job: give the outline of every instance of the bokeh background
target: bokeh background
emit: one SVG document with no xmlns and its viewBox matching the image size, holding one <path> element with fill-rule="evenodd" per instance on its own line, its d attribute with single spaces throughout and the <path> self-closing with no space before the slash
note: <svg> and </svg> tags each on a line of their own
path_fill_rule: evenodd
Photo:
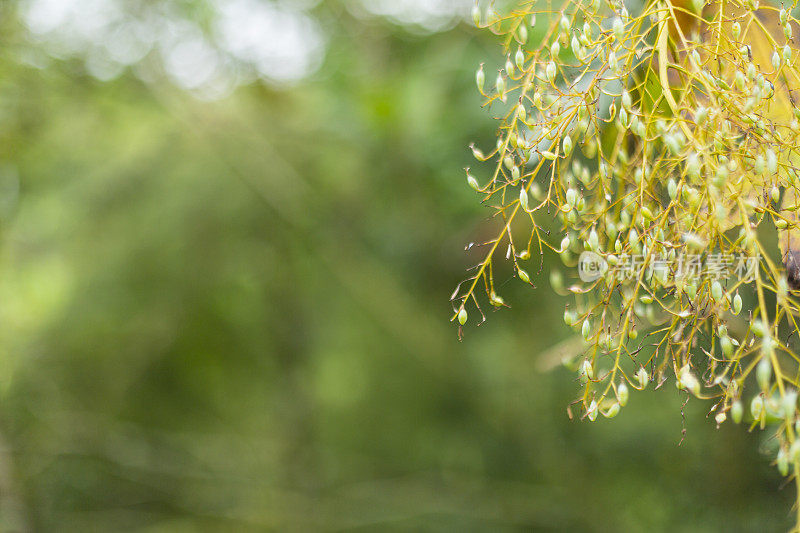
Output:
<svg viewBox="0 0 800 533">
<path fill-rule="evenodd" d="M 549 256 L 533 290 L 501 270 L 497 282 L 511 308 L 492 314 L 481 327 L 467 326 L 462 343 L 450 319 L 449 295 L 478 257 L 464 245 L 487 239 L 495 224 L 466 185 L 462 167 L 475 164 L 467 145 L 492 146 L 496 127 L 474 89 L 474 70 L 484 60 L 490 73 L 504 61 L 497 40 L 465 22 L 472 0 L 6 0 L 0 4 L 0 531 L 176 531 L 785 531 L 792 523 L 793 486 L 786 487 L 763 452 L 771 446 L 767 437 L 727 424 L 717 430 L 703 403 L 688 402 L 672 387 L 635 394 L 616 420 L 570 421 L 565 411 L 579 390 L 573 373 L 557 365 L 546 372 L 548 350 L 572 335 L 561 321 L 563 302 L 548 286 Z"/>
</svg>

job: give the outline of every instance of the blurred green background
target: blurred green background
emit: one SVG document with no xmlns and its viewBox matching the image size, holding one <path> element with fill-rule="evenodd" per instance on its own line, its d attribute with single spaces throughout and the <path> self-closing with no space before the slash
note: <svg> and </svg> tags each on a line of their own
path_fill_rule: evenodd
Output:
<svg viewBox="0 0 800 533">
<path fill-rule="evenodd" d="M 710 406 L 692 401 L 685 408 L 687 436 L 680 447 L 683 396 L 672 387 L 635 394 L 616 420 L 569 421 L 565 410 L 579 390 L 573 373 L 562 368 L 541 372 L 542 353 L 571 335 L 561 321 L 564 301 L 549 289 L 547 263 L 533 291 L 502 270 L 497 281 L 512 309 L 493 313 L 482 327 L 467 327 L 461 343 L 450 319 L 449 295 L 478 256 L 464 245 L 487 239 L 495 226 L 465 183 L 462 167 L 475 164 L 467 147 L 472 140 L 491 147 L 496 126 L 474 90 L 474 68 L 484 60 L 490 73 L 503 61 L 496 40 L 464 23 L 472 0 L 405 1 L 153 0 L 5 0 L 0 12 L 0 531 L 784 531 L 792 524 L 793 493 L 762 453 L 771 446 L 767 437 L 705 417 Z"/>
</svg>

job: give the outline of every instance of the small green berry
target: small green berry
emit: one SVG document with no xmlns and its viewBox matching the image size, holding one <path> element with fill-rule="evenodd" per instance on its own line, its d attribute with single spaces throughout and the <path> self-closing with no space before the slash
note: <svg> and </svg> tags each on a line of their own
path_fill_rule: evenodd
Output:
<svg viewBox="0 0 800 533">
<path fill-rule="evenodd" d="M 640 389 L 644 389 L 647 385 L 649 381 L 649 377 L 647 372 L 644 367 L 640 367 L 636 374 L 636 378 L 639 385 Z"/>
<path fill-rule="evenodd" d="M 737 315 L 741 312 L 743 304 L 742 299 L 738 292 L 737 292 L 733 300 L 733 315 Z"/>
<path fill-rule="evenodd" d="M 761 395 L 756 395 L 752 400 L 750 406 L 750 411 L 753 418 L 757 420 L 760 419 L 764 411 L 764 401 Z"/>
<path fill-rule="evenodd" d="M 629 390 L 626 384 L 623 381 L 617 388 L 617 397 L 620 405 L 624 407 L 627 403 L 629 398 Z"/>
<path fill-rule="evenodd" d="M 742 404 L 740 400 L 736 400 L 731 404 L 731 408 L 730 410 L 732 419 L 734 423 L 738 424 L 742 421 L 743 415 L 743 408 Z"/>
<path fill-rule="evenodd" d="M 608 409 L 604 415 L 606 418 L 614 418 L 619 413 L 620 409 L 620 403 L 616 402 L 615 401 Z"/>
</svg>

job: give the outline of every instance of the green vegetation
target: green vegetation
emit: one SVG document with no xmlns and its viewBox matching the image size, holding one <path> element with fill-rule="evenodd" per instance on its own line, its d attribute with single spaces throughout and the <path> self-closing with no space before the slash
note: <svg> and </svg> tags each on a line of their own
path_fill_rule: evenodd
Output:
<svg viewBox="0 0 800 533">
<path fill-rule="evenodd" d="M 760 452 L 776 448 L 769 434 L 707 420 L 708 404 L 691 400 L 680 415 L 686 394 L 669 388 L 634 393 L 616 419 L 583 424 L 568 419 L 565 408 L 574 400 L 577 379 L 549 350 L 575 336 L 561 321 L 562 298 L 548 288 L 549 271 L 562 267 L 556 254 L 546 254 L 542 273 L 529 269 L 535 292 L 507 271 L 494 273 L 498 291 L 513 307 L 479 327 L 471 316 L 461 343 L 448 321 L 447 298 L 471 261 L 479 261 L 483 250 L 464 243 L 487 241 L 500 226 L 475 200 L 459 169 L 475 165 L 467 144 L 493 145 L 495 125 L 475 92 L 474 69 L 482 60 L 493 74 L 504 62 L 495 37 L 464 22 L 430 31 L 364 12 L 351 1 L 308 2 L 307 14 L 325 30 L 325 49 L 320 68 L 297 83 L 244 81 L 226 97 L 205 101 L 176 85 L 152 53 L 105 82 L 91 75 L 83 52 L 54 55 L 54 45 L 27 31 L 22 3 L 1 3 L 0 30 L 0 262 L 0 530 L 7 531 L 590 531 L 785 531 L 792 523 L 793 489 Z M 211 1 L 171 1 L 177 15 L 207 31 Z M 122 21 L 134 20 L 152 2 L 125 2 Z"/>
</svg>

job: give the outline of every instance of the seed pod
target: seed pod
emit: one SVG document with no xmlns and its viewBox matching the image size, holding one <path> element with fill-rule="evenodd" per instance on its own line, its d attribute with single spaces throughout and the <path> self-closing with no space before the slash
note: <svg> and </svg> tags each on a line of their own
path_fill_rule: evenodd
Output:
<svg viewBox="0 0 800 533">
<path fill-rule="evenodd" d="M 711 294 L 713 299 L 718 302 L 722 301 L 723 291 L 721 283 L 717 279 L 712 283 L 711 290 Z"/>
<path fill-rule="evenodd" d="M 482 63 L 476 73 L 476 84 L 478 88 L 480 93 L 484 94 L 485 76 Z"/>
<path fill-rule="evenodd" d="M 618 401 L 621 406 L 625 406 L 627 404 L 629 397 L 629 390 L 626 384 L 623 381 L 617 388 L 617 397 Z"/>
<path fill-rule="evenodd" d="M 722 336 L 720 339 L 721 348 L 725 356 L 729 358 L 732 356 L 734 349 L 732 342 L 728 336 Z"/>
<path fill-rule="evenodd" d="M 570 309 L 565 309 L 564 316 L 564 321 L 567 326 L 572 326 L 575 324 L 576 318 L 575 313 L 569 310 Z"/>
<path fill-rule="evenodd" d="M 587 241 L 590 249 L 596 252 L 599 248 L 599 237 L 595 229 L 593 228 L 590 233 Z"/>
<path fill-rule="evenodd" d="M 770 174 L 777 174 L 777 158 L 775 152 L 770 147 L 766 151 L 766 155 L 767 169 Z"/>
<path fill-rule="evenodd" d="M 580 371 L 581 374 L 586 376 L 590 379 L 594 379 L 594 370 L 590 361 L 584 360 L 582 363 Z"/>
<path fill-rule="evenodd" d="M 505 80 L 501 73 L 499 73 L 497 78 L 496 81 L 496 89 L 498 94 L 503 98 L 505 97 L 505 90 L 506 86 L 505 84 Z"/>
<path fill-rule="evenodd" d="M 700 175 L 701 167 L 699 157 L 696 153 L 692 152 L 687 158 L 686 167 L 687 165 L 687 174 L 694 179 L 698 179 Z"/>
<path fill-rule="evenodd" d="M 788 18 L 788 14 L 787 10 L 783 7 L 782 6 L 779 12 L 779 19 L 781 24 L 784 25 L 787 23 Z"/>
<path fill-rule="evenodd" d="M 698 252 L 703 250 L 708 245 L 705 241 L 695 233 L 690 233 L 686 232 L 682 237 L 688 248 Z"/>
<path fill-rule="evenodd" d="M 796 411 L 798 395 L 797 391 L 793 390 L 786 390 L 784 395 L 782 399 L 782 408 L 784 417 L 788 422 L 794 418 Z"/>
<path fill-rule="evenodd" d="M 560 253 L 566 252 L 568 249 L 570 245 L 570 239 L 568 235 L 563 238 L 561 242 Z"/>
<path fill-rule="evenodd" d="M 467 321 L 468 317 L 467 312 L 463 306 L 459 311 L 458 314 L 458 322 L 463 326 Z"/>
<path fill-rule="evenodd" d="M 518 40 L 521 44 L 525 44 L 527 42 L 528 36 L 528 32 L 527 28 L 523 23 L 519 25 L 517 37 L 518 35 Z"/>
<path fill-rule="evenodd" d="M 774 84 L 770 81 L 766 81 L 763 87 L 759 89 L 758 87 L 754 88 L 754 95 L 750 99 L 757 97 L 762 100 L 770 99 L 774 94 Z M 766 127 L 763 118 L 758 117 L 754 122 L 755 126 L 759 133 L 763 134 Z M 780 131 L 775 131 L 774 134 L 779 141 L 781 136 Z"/>
<path fill-rule="evenodd" d="M 624 108 L 620 110 L 619 115 L 620 124 L 626 129 L 630 128 L 631 124 L 631 121 L 627 112 Z"/>
<path fill-rule="evenodd" d="M 554 59 L 558 58 L 561 49 L 560 45 L 558 41 L 554 41 L 551 46 L 550 50 L 551 54 L 551 58 Z"/>
<path fill-rule="evenodd" d="M 734 423 L 738 424 L 742 421 L 743 415 L 743 407 L 741 401 L 737 399 L 732 402 L 730 411 L 731 417 Z"/>
<path fill-rule="evenodd" d="M 791 57 L 792 53 L 791 49 L 789 45 L 785 45 L 782 50 L 783 58 L 787 63 L 791 62 Z"/>
<path fill-rule="evenodd" d="M 775 51 L 772 56 L 772 64 L 775 70 L 778 70 L 781 64 L 781 60 L 780 56 L 777 51 Z"/>
<path fill-rule="evenodd" d="M 570 23 L 566 16 L 562 16 L 560 20 L 560 26 L 562 31 L 567 32 L 569 31 L 570 27 Z"/>
<path fill-rule="evenodd" d="M 480 27 L 481 16 L 481 12 L 477 0 L 472 9 L 472 17 L 473 21 L 476 26 Z"/>
<path fill-rule="evenodd" d="M 523 70 L 525 58 L 522 50 L 520 46 L 518 49 L 515 55 L 515 61 L 518 68 L 521 72 Z"/>
<path fill-rule="evenodd" d="M 741 297 L 738 292 L 734 295 L 732 310 L 734 315 L 738 315 L 741 312 L 743 303 Z"/>
<path fill-rule="evenodd" d="M 628 241 L 631 246 L 631 247 L 636 248 L 639 244 L 640 242 L 638 233 L 635 228 L 631 228 L 631 229 L 628 236 Z"/>
<path fill-rule="evenodd" d="M 548 151 L 541 151 L 541 155 L 546 159 L 552 161 L 556 159 L 557 159 L 558 155 L 555 153 Z"/>
<path fill-rule="evenodd" d="M 583 337 L 588 340 L 590 336 L 591 332 L 591 325 L 589 319 L 587 318 L 583 323 L 581 332 Z"/>
<path fill-rule="evenodd" d="M 523 185 L 520 189 L 519 197 L 520 205 L 526 212 L 529 211 L 529 199 L 528 194 L 526 190 Z"/>
<path fill-rule="evenodd" d="M 605 232 L 608 237 L 612 239 L 616 238 L 618 231 L 617 227 L 613 220 L 606 220 Z"/>
<path fill-rule="evenodd" d="M 732 24 L 731 28 L 731 32 L 733 37 L 735 41 L 738 41 L 741 35 L 741 26 L 739 22 L 737 21 Z"/>
<path fill-rule="evenodd" d="M 623 21 L 619 17 L 615 17 L 612 27 L 614 33 L 617 40 L 621 40 L 624 36 L 625 27 Z"/>
<path fill-rule="evenodd" d="M 479 191 L 480 189 L 479 183 L 477 181 L 469 172 L 468 168 L 467 170 L 467 181 L 469 186 L 476 191 Z"/>
<path fill-rule="evenodd" d="M 769 386 L 772 375 L 772 365 L 770 361 L 767 357 L 762 357 L 758 363 L 756 369 L 756 375 L 757 381 L 762 390 L 767 390 Z"/>
<path fill-rule="evenodd" d="M 753 418 L 757 420 L 760 419 L 764 411 L 764 401 L 761 395 L 756 395 L 752 400 L 750 406 L 750 411 Z"/>
<path fill-rule="evenodd" d="M 493 291 L 490 295 L 490 302 L 493 306 L 497 307 L 501 307 L 505 305 L 505 303 L 504 299 Z"/>
<path fill-rule="evenodd" d="M 553 289 L 556 293 L 560 293 L 564 291 L 563 276 L 559 270 L 552 270 L 550 276 L 550 283 Z M 569 245 L 567 242 L 567 247 Z M 562 243 L 563 246 L 563 240 Z"/>
<path fill-rule="evenodd" d="M 688 371 L 688 367 L 683 367 L 687 369 L 687 370 L 683 372 L 679 379 L 682 386 L 681 388 L 684 388 L 688 390 L 696 396 L 699 396 L 701 392 L 701 385 L 699 381 L 692 373 Z"/>
<path fill-rule="evenodd" d="M 526 118 L 526 111 L 524 105 L 520 103 L 517 108 L 517 117 L 520 121 L 525 122 Z"/>
<path fill-rule="evenodd" d="M 745 76 L 743 72 L 739 70 L 737 70 L 735 76 L 735 87 L 741 91 L 744 90 L 746 81 Z"/>
<path fill-rule="evenodd" d="M 765 328 L 763 322 L 759 319 L 753 321 L 751 325 L 751 329 L 755 336 L 759 337 L 763 337 L 765 333 Z"/>
<path fill-rule="evenodd" d="M 547 63 L 546 70 L 546 76 L 549 81 L 552 82 L 554 81 L 556 74 L 556 67 L 555 62 L 551 61 Z"/>
<path fill-rule="evenodd" d="M 615 401 L 608 409 L 604 415 L 606 418 L 613 418 L 619 413 L 620 409 L 620 404 L 616 402 Z"/>
<path fill-rule="evenodd" d="M 515 75 L 515 69 L 514 65 L 511 61 L 510 58 L 510 54 L 507 58 L 505 65 L 505 69 L 508 75 L 512 77 Z"/>
<path fill-rule="evenodd" d="M 491 4 L 487 10 L 486 17 L 486 25 L 489 26 L 493 25 L 498 21 L 499 17 L 493 6 Z"/>
<path fill-rule="evenodd" d="M 532 14 L 530 20 L 530 25 L 532 28 L 535 27 L 536 23 L 536 14 Z"/>
<path fill-rule="evenodd" d="M 639 385 L 640 389 L 645 389 L 649 381 L 649 377 L 647 371 L 642 367 L 640 367 L 636 374 L 636 378 Z"/>
<path fill-rule="evenodd" d="M 627 90 L 623 90 L 621 98 L 622 105 L 624 109 L 630 111 L 632 104 L 632 100 L 630 94 Z"/>
<path fill-rule="evenodd" d="M 667 185 L 668 193 L 670 197 L 673 201 L 676 199 L 677 195 L 677 185 L 674 179 L 670 178 Z"/>
<path fill-rule="evenodd" d="M 765 159 L 763 155 L 759 154 L 756 158 L 754 162 L 754 169 L 757 174 L 763 174 L 766 168 Z"/>
<path fill-rule="evenodd" d="M 576 58 L 580 58 L 582 54 L 581 53 L 581 47 L 580 43 L 578 39 L 574 34 L 571 41 L 571 47 L 572 51 Z"/>
<path fill-rule="evenodd" d="M 755 65 L 751 62 L 748 66 L 747 75 L 748 79 L 752 82 L 756 80 L 757 71 Z"/>
<path fill-rule="evenodd" d="M 526 283 L 530 283 L 530 278 L 528 274 L 525 270 L 521 269 L 518 269 L 518 275 L 521 280 Z"/>
<path fill-rule="evenodd" d="M 562 145 L 563 145 L 563 151 L 564 155 L 568 155 L 571 154 L 573 147 L 573 143 L 571 138 L 569 135 L 565 135 Z"/>
<path fill-rule="evenodd" d="M 743 60 L 748 61 L 751 56 L 751 47 L 748 45 L 740 47 L 739 52 Z M 723 80 L 715 78 L 709 74 L 710 78 L 709 78 L 711 82 L 723 88 L 727 88 L 727 86 Z"/>
<path fill-rule="evenodd" d="M 790 24 L 784 24 L 783 29 L 784 34 L 787 41 L 791 40 L 792 34 L 792 28 Z"/>
</svg>

